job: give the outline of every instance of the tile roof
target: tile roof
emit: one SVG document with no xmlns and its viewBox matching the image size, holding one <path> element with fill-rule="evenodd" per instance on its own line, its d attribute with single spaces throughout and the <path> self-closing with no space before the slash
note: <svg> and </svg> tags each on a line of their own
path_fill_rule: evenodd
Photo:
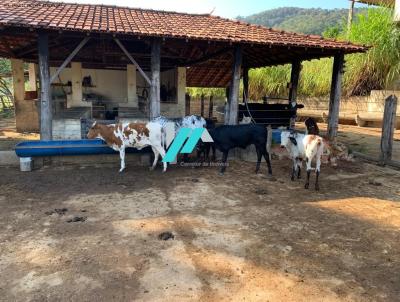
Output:
<svg viewBox="0 0 400 302">
<path fill-rule="evenodd" d="M 318 36 L 298 34 L 275 30 L 265 27 L 227 19 L 207 14 L 200 15 L 122 7 L 101 5 L 75 4 L 29 0 L 2 0 L 0 4 L 0 26 L 41 28 L 59 30 L 65 30 L 89 32 L 99 32 L 145 36 L 152 36 L 200 40 L 207 40 L 234 43 L 243 43 L 277 45 L 300 47 L 338 49 L 349 53 L 354 52 L 365 51 L 365 47 L 344 42 L 324 39 Z"/>
</svg>

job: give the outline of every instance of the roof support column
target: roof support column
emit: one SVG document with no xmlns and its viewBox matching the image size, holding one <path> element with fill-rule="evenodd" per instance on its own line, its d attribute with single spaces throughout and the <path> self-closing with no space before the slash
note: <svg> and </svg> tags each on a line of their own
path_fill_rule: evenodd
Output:
<svg viewBox="0 0 400 302">
<path fill-rule="evenodd" d="M 244 101 L 248 101 L 249 99 L 249 68 L 245 67 L 247 68 L 243 68 L 243 99 Z"/>
<path fill-rule="evenodd" d="M 298 86 L 300 77 L 300 73 L 302 68 L 301 61 L 296 59 L 293 63 L 292 61 L 291 77 L 289 87 L 289 103 L 293 109 L 296 109 L 297 105 L 297 100 Z M 290 129 L 295 129 L 296 115 L 294 115 L 290 120 Z"/>
<path fill-rule="evenodd" d="M 153 39 L 151 46 L 151 74 L 150 97 L 150 119 L 154 118 L 160 115 L 160 72 L 161 50 L 161 39 Z"/>
<path fill-rule="evenodd" d="M 342 78 L 344 63 L 344 55 L 345 54 L 341 53 L 334 56 L 332 79 L 330 97 L 329 107 L 328 126 L 328 139 L 332 141 L 336 139 L 337 134 L 338 130 L 339 114 L 341 95 L 341 90 Z"/>
<path fill-rule="evenodd" d="M 232 78 L 230 87 L 230 91 L 228 101 L 228 115 L 227 124 L 232 125 L 236 125 L 238 121 L 238 106 L 239 92 L 241 72 L 242 58 L 242 47 L 239 45 L 237 45 L 234 50 L 234 59 L 232 71 Z"/>
<path fill-rule="evenodd" d="M 301 68 L 302 68 L 300 60 L 297 60 L 292 63 L 291 76 L 290 82 L 289 97 L 289 103 L 297 103 L 297 99 L 298 87 L 300 76 Z"/>
<path fill-rule="evenodd" d="M 52 140 L 52 108 L 50 90 L 50 82 L 49 59 L 48 34 L 41 31 L 38 35 L 38 51 L 39 67 L 40 89 L 41 87 L 40 108 L 41 112 L 40 117 L 40 140 Z"/>
</svg>

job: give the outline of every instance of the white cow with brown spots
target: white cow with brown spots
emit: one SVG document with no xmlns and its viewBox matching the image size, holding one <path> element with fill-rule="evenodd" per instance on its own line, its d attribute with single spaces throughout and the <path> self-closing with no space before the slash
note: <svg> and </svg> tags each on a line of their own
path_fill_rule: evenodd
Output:
<svg viewBox="0 0 400 302">
<path fill-rule="evenodd" d="M 313 170 L 311 164 L 315 158 L 316 164 L 316 176 L 315 189 L 319 191 L 319 178 L 321 163 L 321 158 L 323 154 L 325 146 L 323 138 L 317 135 L 305 135 L 305 134 L 287 131 L 282 131 L 281 136 L 281 147 L 286 148 L 289 153 L 289 155 L 293 161 L 292 176 L 291 175 L 292 182 L 295 178 L 295 174 L 297 173 L 297 178 L 300 178 L 301 174 L 302 161 L 305 160 L 307 169 L 307 180 L 305 186 L 307 190 L 309 187 L 309 182 L 311 170 Z"/>
<path fill-rule="evenodd" d="M 165 155 L 165 151 L 162 140 L 163 136 L 162 132 L 162 128 L 160 124 L 152 122 L 144 123 L 122 123 L 105 125 L 94 122 L 88 133 L 87 138 L 92 139 L 99 138 L 103 140 L 112 148 L 120 153 L 121 164 L 120 173 L 125 169 L 125 149 L 128 147 L 132 147 L 140 150 L 148 146 L 151 146 L 154 156 L 154 161 L 151 169 L 153 171 L 161 154 L 162 159 Z M 165 172 L 167 168 L 167 163 L 163 163 L 163 172 Z"/>
</svg>

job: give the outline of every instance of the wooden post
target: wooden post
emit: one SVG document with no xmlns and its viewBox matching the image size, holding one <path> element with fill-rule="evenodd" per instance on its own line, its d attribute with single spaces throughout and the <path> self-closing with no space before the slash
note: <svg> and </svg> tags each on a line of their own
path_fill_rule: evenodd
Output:
<svg viewBox="0 0 400 302">
<path fill-rule="evenodd" d="M 344 64 L 344 53 L 336 54 L 334 58 L 333 68 L 331 88 L 330 97 L 329 107 L 328 126 L 328 140 L 334 141 L 336 138 L 338 130 L 339 114 L 341 95 L 341 90 L 342 76 Z"/>
<path fill-rule="evenodd" d="M 161 53 L 161 40 L 157 39 L 153 39 L 151 46 L 151 76 L 150 99 L 150 119 L 154 118 L 160 115 L 160 65 L 161 57 L 160 59 Z"/>
<path fill-rule="evenodd" d="M 211 119 L 213 118 L 213 95 L 210 95 L 209 104 L 209 113 L 208 115 L 210 120 Z"/>
<path fill-rule="evenodd" d="M 247 68 L 243 68 L 243 102 L 248 101 L 249 99 L 249 69 Z"/>
<path fill-rule="evenodd" d="M 224 124 L 228 124 L 229 118 L 229 100 L 230 90 L 230 86 L 226 87 L 225 92 L 226 102 L 224 108 Z"/>
<path fill-rule="evenodd" d="M 185 114 L 186 116 L 190 115 L 191 109 L 190 111 L 190 106 L 191 98 L 189 94 L 185 94 Z"/>
<path fill-rule="evenodd" d="M 291 76 L 289 94 L 289 103 L 297 103 L 297 97 L 298 87 L 301 69 L 301 61 L 299 60 L 297 60 L 292 63 Z"/>
<path fill-rule="evenodd" d="M 397 100 L 397 96 L 391 95 L 385 100 L 385 104 L 383 121 L 382 126 L 381 147 L 380 164 L 383 165 L 387 164 L 391 160 L 392 156 L 392 149 L 394 133 L 394 130 L 396 126 L 396 120 Z"/>
<path fill-rule="evenodd" d="M 201 96 L 200 113 L 200 114 L 203 118 L 204 116 L 204 100 L 205 98 L 203 93 Z"/>
<path fill-rule="evenodd" d="M 241 74 L 242 54 L 242 49 L 240 45 L 237 45 L 234 50 L 234 59 L 232 71 L 232 78 L 230 88 L 230 92 L 228 102 L 228 109 L 229 113 L 228 122 L 229 125 L 236 125 L 238 121 L 238 100 L 239 96 L 240 78 Z"/>
<path fill-rule="evenodd" d="M 291 74 L 290 84 L 289 95 L 289 103 L 293 109 L 297 106 L 297 97 L 298 87 L 301 69 L 301 62 L 300 60 L 296 60 L 292 63 Z M 291 129 L 295 129 L 296 117 L 297 116 L 295 116 L 290 119 L 290 123 L 289 128 Z"/>
<path fill-rule="evenodd" d="M 48 37 L 47 33 L 40 32 L 38 35 L 38 57 L 39 67 L 40 85 L 41 91 L 40 106 L 41 110 L 40 121 L 40 140 L 52 140 L 52 107 L 50 89 L 50 81 L 49 60 Z"/>
</svg>

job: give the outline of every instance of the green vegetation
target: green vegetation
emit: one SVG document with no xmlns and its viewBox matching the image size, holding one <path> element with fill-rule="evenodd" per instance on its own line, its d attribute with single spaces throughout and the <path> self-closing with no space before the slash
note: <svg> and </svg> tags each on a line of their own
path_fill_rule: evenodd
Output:
<svg viewBox="0 0 400 302">
<path fill-rule="evenodd" d="M 324 36 L 331 38 L 336 38 L 340 40 L 349 40 L 354 43 L 368 45 L 372 48 L 365 54 L 346 55 L 346 64 L 343 85 L 343 95 L 365 95 L 374 89 L 383 89 L 389 86 L 400 77 L 400 30 L 393 22 L 393 11 L 386 8 L 371 8 L 358 15 L 354 22 L 348 36 L 347 25 L 343 23 L 324 30 Z M 290 79 L 290 64 L 285 66 L 269 67 L 250 70 L 249 81 L 249 92 L 251 100 L 260 100 L 262 96 L 287 97 L 288 91 L 286 86 Z M 305 96 L 324 96 L 329 95 L 333 62 L 331 58 L 304 62 L 300 79 L 299 94 Z M 201 90 L 197 89 L 196 94 L 201 94 Z"/>
<path fill-rule="evenodd" d="M 12 106 L 12 95 L 10 90 L 11 84 L 11 79 L 7 77 L 3 77 L 2 75 L 6 74 L 11 72 L 10 60 L 0 58 L 0 113 L 10 113 L 9 107 Z"/>
<path fill-rule="evenodd" d="M 316 8 L 309 9 L 292 7 L 283 7 L 280 8 L 269 10 L 245 17 L 238 17 L 238 19 L 247 22 L 283 30 L 301 33 L 322 35 L 328 28 L 341 28 L 343 23 L 347 23 L 348 9 L 331 9 L 333 10 Z M 356 15 L 360 13 L 365 9 L 355 9 Z"/>
</svg>

